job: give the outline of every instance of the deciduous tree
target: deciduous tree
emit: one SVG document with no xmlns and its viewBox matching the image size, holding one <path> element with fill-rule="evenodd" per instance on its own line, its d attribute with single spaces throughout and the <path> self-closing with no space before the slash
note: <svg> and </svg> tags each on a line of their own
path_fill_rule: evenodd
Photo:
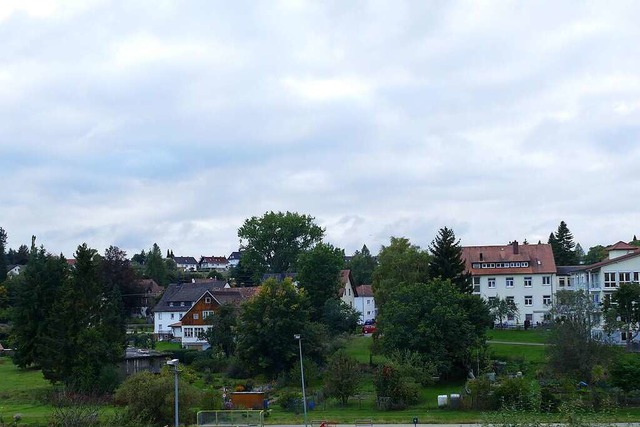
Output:
<svg viewBox="0 0 640 427">
<path fill-rule="evenodd" d="M 206 319 L 211 326 L 202 336 L 209 344 L 213 349 L 219 349 L 224 352 L 225 356 L 228 357 L 235 353 L 236 330 L 237 320 L 237 311 L 236 307 L 230 304 L 223 304 L 215 313 Z"/>
<path fill-rule="evenodd" d="M 440 278 L 444 280 L 449 280 L 459 288 L 460 292 L 470 294 L 474 291 L 471 281 L 471 274 L 466 271 L 465 261 L 462 257 L 462 249 L 459 242 L 456 238 L 453 230 L 446 227 L 439 230 L 437 235 L 429 247 L 430 257 L 428 268 L 428 274 L 430 278 Z"/>
<path fill-rule="evenodd" d="M 615 332 L 625 333 L 627 350 L 631 350 L 631 344 L 640 332 L 640 284 L 636 283 L 622 283 L 618 289 L 612 294 L 610 298 L 606 298 L 603 305 L 603 310 L 605 317 L 605 330 L 610 333 Z"/>
<path fill-rule="evenodd" d="M 356 251 L 348 263 L 347 268 L 350 269 L 356 286 L 359 286 L 364 284 L 369 285 L 372 283 L 372 276 L 377 264 L 376 258 L 372 256 L 367 246 L 365 244 L 360 251 Z"/>
<path fill-rule="evenodd" d="M 321 319 L 325 303 L 329 300 L 337 300 L 340 286 L 340 272 L 344 265 L 344 254 L 343 250 L 326 243 L 319 243 L 312 248 L 300 254 L 297 264 L 298 268 L 296 279 L 300 285 L 305 291 L 310 304 L 312 320 L 318 321 Z"/>
<path fill-rule="evenodd" d="M 373 274 L 373 288 L 379 312 L 384 311 L 384 305 L 388 299 L 390 294 L 402 283 L 425 283 L 428 279 L 428 274 L 429 254 L 418 246 L 412 245 L 407 238 L 401 238 L 391 237 L 389 246 L 382 246 L 381 250 L 378 256 L 378 264 Z"/>
<path fill-rule="evenodd" d="M 590 247 L 587 253 L 584 258 L 584 264 L 588 265 L 596 263 L 602 261 L 608 257 L 608 253 L 605 247 L 601 245 L 595 245 L 597 246 Z"/>
<path fill-rule="evenodd" d="M 245 267 L 253 272 L 253 277 L 255 282 L 259 281 L 263 273 L 268 272 L 276 273 L 291 272 L 295 271 L 297 259 L 302 252 L 311 248 L 322 240 L 325 231 L 319 226 L 315 224 L 315 220 L 312 216 L 289 212 L 267 212 L 261 217 L 254 217 L 247 219 L 237 232 L 243 252 L 242 257 Z"/>
<path fill-rule="evenodd" d="M 516 304 L 513 299 L 502 298 L 498 295 L 494 296 L 496 297 L 491 297 L 488 302 L 488 306 L 491 314 L 495 323 L 496 320 L 501 327 L 503 325 L 503 321 L 512 316 L 514 317 L 518 317 L 519 310 Z"/>
<path fill-rule="evenodd" d="M 359 366 L 356 360 L 352 358 L 343 350 L 339 350 L 330 358 L 324 377 L 324 386 L 325 394 L 329 397 L 335 397 L 344 406 L 346 406 L 349 398 L 357 393 L 362 376 Z"/>
</svg>

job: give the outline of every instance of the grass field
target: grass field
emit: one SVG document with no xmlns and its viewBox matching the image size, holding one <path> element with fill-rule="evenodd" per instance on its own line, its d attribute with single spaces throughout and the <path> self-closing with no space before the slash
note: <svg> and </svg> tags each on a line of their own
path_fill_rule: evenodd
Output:
<svg viewBox="0 0 640 427">
<path fill-rule="evenodd" d="M 487 337 L 489 341 L 503 341 L 529 343 L 545 343 L 548 337 L 549 333 L 545 328 L 538 328 L 536 329 L 531 329 L 526 331 L 522 330 L 498 329 L 488 330 Z"/>
</svg>

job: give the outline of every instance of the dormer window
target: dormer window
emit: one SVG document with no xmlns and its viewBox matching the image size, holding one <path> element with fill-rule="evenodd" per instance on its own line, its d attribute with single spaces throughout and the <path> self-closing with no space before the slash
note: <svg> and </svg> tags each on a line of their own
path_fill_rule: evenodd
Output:
<svg viewBox="0 0 640 427">
<path fill-rule="evenodd" d="M 169 307 L 173 307 L 173 302 L 169 302 Z"/>
<path fill-rule="evenodd" d="M 204 301 L 206 304 L 210 304 L 211 302 L 211 298 L 209 297 L 205 297 Z"/>
</svg>

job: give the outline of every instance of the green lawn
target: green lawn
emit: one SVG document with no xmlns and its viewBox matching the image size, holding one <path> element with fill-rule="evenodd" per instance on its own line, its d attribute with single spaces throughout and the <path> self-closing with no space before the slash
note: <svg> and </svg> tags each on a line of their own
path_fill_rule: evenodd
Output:
<svg viewBox="0 0 640 427">
<path fill-rule="evenodd" d="M 499 341 L 517 342 L 528 343 L 545 343 L 549 333 L 545 328 L 541 328 L 527 330 L 493 329 L 488 331 L 487 336 L 488 340 Z"/>
<path fill-rule="evenodd" d="M 155 350 L 160 351 L 164 351 L 177 350 L 181 349 L 181 345 L 178 343 L 174 343 L 167 341 L 159 341 L 155 343 Z"/>
</svg>

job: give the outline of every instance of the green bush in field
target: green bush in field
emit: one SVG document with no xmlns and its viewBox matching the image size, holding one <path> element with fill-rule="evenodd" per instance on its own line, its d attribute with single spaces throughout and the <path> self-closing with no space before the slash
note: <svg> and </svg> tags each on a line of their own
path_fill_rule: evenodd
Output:
<svg viewBox="0 0 640 427">
<path fill-rule="evenodd" d="M 378 399 L 384 398 L 388 399 L 388 403 L 379 409 L 403 409 L 410 405 L 417 403 L 419 394 L 419 388 L 413 381 L 413 379 L 402 376 L 401 371 L 391 364 L 385 364 L 377 369 L 374 378 L 374 385 Z"/>
<path fill-rule="evenodd" d="M 512 408 L 526 410 L 532 410 L 540 408 L 540 397 L 539 388 L 537 382 L 522 378 L 507 378 L 503 380 L 493 388 L 493 397 L 495 407 L 502 408 Z"/>
</svg>

